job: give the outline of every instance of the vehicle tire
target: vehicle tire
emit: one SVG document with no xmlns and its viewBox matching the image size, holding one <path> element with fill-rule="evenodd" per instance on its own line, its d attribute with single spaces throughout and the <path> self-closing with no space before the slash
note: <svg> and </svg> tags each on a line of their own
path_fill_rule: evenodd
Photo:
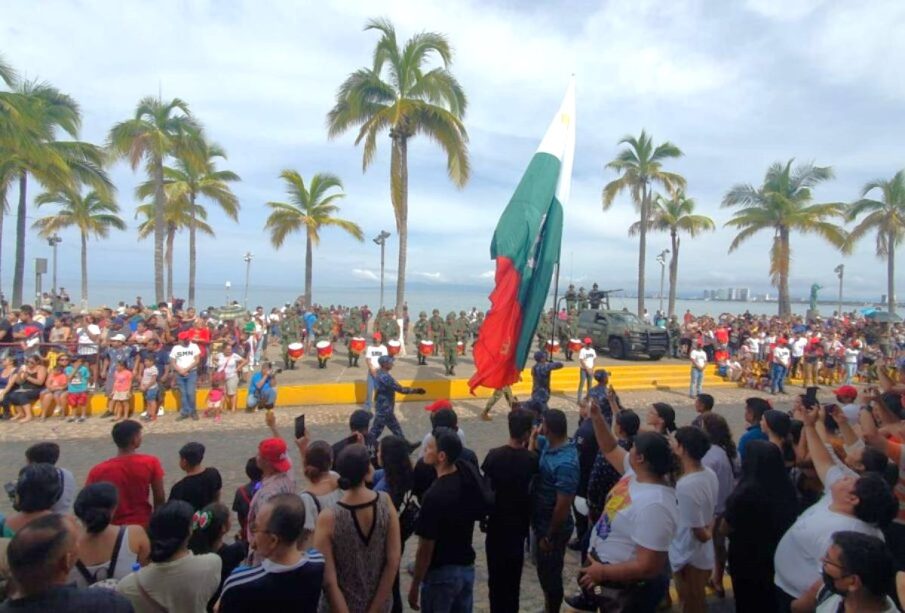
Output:
<svg viewBox="0 0 905 613">
<path fill-rule="evenodd" d="M 659 353 L 655 353 L 657 354 L 650 354 L 650 359 L 653 361 L 657 361 L 663 358 L 665 354 Z"/>
<path fill-rule="evenodd" d="M 615 359 L 625 359 L 625 350 L 623 341 L 620 339 L 615 337 L 608 340 L 608 348 L 610 356 Z"/>
</svg>

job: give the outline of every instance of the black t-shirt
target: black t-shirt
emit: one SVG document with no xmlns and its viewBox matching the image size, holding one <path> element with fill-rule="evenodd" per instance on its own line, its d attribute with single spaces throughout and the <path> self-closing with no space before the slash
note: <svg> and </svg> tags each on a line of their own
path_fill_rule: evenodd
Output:
<svg viewBox="0 0 905 613">
<path fill-rule="evenodd" d="M 507 445 L 490 450 L 484 460 L 482 470 L 495 494 L 495 504 L 488 523 L 488 531 L 503 530 L 526 535 L 529 527 L 531 510 L 530 486 L 534 477 L 539 471 L 537 454 L 527 449 L 516 449 Z"/>
<path fill-rule="evenodd" d="M 364 433 L 364 444 L 368 451 L 372 463 L 374 467 L 378 467 L 377 460 L 377 440 L 368 433 Z M 353 434 L 337 442 L 332 445 L 333 460 L 335 462 L 339 455 L 348 445 L 357 443 L 357 437 Z"/>
<path fill-rule="evenodd" d="M 462 508 L 465 502 L 464 498 L 468 493 L 463 485 L 460 471 L 436 479 L 424 495 L 415 531 L 418 536 L 434 541 L 435 545 L 429 568 L 433 569 L 448 565 L 470 566 L 475 562 L 475 554 L 472 544 L 474 521 L 463 517 Z"/>
<path fill-rule="evenodd" d="M 13 342 L 12 331 L 12 324 L 5 318 L 0 318 L 0 343 L 4 343 L 4 344 Z"/>
<path fill-rule="evenodd" d="M 427 465 L 422 458 L 417 461 L 413 470 L 413 483 L 412 492 L 420 502 L 425 493 L 436 480 L 436 472 L 433 466 Z M 464 447 L 458 459 L 472 463 L 477 469 L 479 466 L 478 458 L 472 450 Z"/>
<path fill-rule="evenodd" d="M 222 588 L 220 613 L 260 613 L 266 611 L 317 611 L 323 583 L 324 559 L 320 553 L 312 549 L 295 565 L 291 567 L 278 566 L 265 559 L 261 565 L 234 572 L 227 580 Z"/>
<path fill-rule="evenodd" d="M 580 496 L 585 497 L 587 492 L 588 483 L 592 467 L 598 453 L 598 444 L 594 433 L 592 419 L 584 419 L 577 429 L 574 437 L 574 441 L 577 448 L 580 471 L 580 478 L 577 493 Z"/>
<path fill-rule="evenodd" d="M 183 500 L 192 505 L 194 509 L 199 510 L 216 500 L 217 494 L 222 487 L 222 479 L 217 469 L 208 466 L 200 474 L 187 476 L 172 486 L 169 500 Z"/>
<path fill-rule="evenodd" d="M 0 613 L 21 612 L 47 613 L 51 611 L 55 613 L 82 613 L 88 611 L 102 611 L 106 613 L 133 613 L 134 609 L 129 600 L 112 590 L 84 588 L 77 588 L 73 585 L 54 586 L 43 593 L 20 599 L 8 600 L 0 605 Z"/>
</svg>

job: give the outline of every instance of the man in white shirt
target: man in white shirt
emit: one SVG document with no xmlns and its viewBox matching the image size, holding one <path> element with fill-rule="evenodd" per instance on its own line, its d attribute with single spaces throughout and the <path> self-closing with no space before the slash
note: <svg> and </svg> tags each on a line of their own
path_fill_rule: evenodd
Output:
<svg viewBox="0 0 905 613">
<path fill-rule="evenodd" d="M 860 353 L 860 341 L 854 340 L 844 350 L 844 358 L 845 378 L 844 383 L 849 386 L 852 383 L 857 370 Z"/>
<path fill-rule="evenodd" d="M 590 390 L 592 386 L 593 377 L 595 362 L 597 355 L 590 337 L 583 338 L 583 346 L 579 352 L 579 369 L 580 378 L 577 393 L 577 402 L 581 401 L 583 388 L 587 382 L 587 389 Z"/>
<path fill-rule="evenodd" d="M 190 340 L 191 332 L 185 331 L 179 334 L 179 343 L 173 347 L 170 353 L 170 364 L 175 376 L 174 381 L 180 393 L 180 414 L 177 418 L 178 422 L 188 418 L 198 420 L 196 409 L 197 370 L 202 355 L 200 347 Z"/>
<path fill-rule="evenodd" d="M 690 351 L 689 356 L 692 365 L 691 370 L 691 379 L 689 395 L 690 398 L 695 398 L 702 393 L 703 387 L 704 370 L 707 363 L 707 355 L 703 348 L 703 341 L 698 340 L 695 347 Z"/>
<path fill-rule="evenodd" d="M 861 405 L 856 402 L 858 391 L 854 386 L 848 385 L 842 385 L 833 392 L 839 404 L 849 423 L 854 424 L 858 424 Z"/>
<path fill-rule="evenodd" d="M 786 394 L 784 387 L 784 383 L 790 363 L 791 358 L 785 337 L 779 337 L 776 341 L 775 347 L 773 351 L 770 376 L 771 386 L 771 393 L 775 395 L 778 391 L 782 394 Z"/>
<path fill-rule="evenodd" d="M 380 369 L 379 360 L 381 356 L 388 355 L 387 347 L 382 342 L 382 335 L 378 332 L 374 332 L 372 339 L 372 344 L 365 348 L 365 353 L 366 363 L 368 367 L 366 399 L 365 397 L 364 408 L 370 411 L 376 385 L 376 376 Z"/>
<path fill-rule="evenodd" d="M 791 356 L 791 368 L 790 377 L 798 379 L 801 360 L 804 354 L 804 350 L 809 340 L 803 335 L 799 333 L 796 333 L 790 346 Z"/>
</svg>

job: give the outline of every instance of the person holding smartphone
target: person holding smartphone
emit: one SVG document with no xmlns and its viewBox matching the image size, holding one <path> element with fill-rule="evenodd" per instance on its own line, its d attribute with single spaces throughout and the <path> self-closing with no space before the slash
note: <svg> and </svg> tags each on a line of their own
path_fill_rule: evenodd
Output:
<svg viewBox="0 0 905 613">
<path fill-rule="evenodd" d="M 274 407 L 277 394 L 275 376 L 272 366 L 270 362 L 263 362 L 261 365 L 261 370 L 253 375 L 249 383 L 247 405 L 246 412 L 252 412 L 257 408 L 271 409 Z"/>
</svg>

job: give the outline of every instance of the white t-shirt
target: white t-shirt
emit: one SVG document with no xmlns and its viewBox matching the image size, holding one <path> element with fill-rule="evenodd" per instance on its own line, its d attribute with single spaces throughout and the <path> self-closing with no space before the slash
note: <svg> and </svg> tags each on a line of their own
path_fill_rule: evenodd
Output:
<svg viewBox="0 0 905 613">
<path fill-rule="evenodd" d="M 90 324 L 86 327 L 80 327 L 76 330 L 79 355 L 96 355 L 98 352 L 98 344 L 100 340 L 99 336 L 101 332 L 99 327 L 95 324 Z M 94 335 L 98 340 L 93 340 L 90 335 Z"/>
<path fill-rule="evenodd" d="M 844 598 L 842 595 L 834 594 L 827 595 L 823 601 L 819 600 L 823 595 L 823 587 L 818 595 L 818 603 L 814 613 L 836 613 L 844 610 L 843 606 Z M 884 609 L 880 610 L 880 613 L 897 613 L 899 610 L 892 599 L 887 596 Z"/>
<path fill-rule="evenodd" d="M 589 371 L 593 369 L 595 360 L 597 356 L 596 351 L 591 347 L 583 347 L 579 352 L 579 360 L 582 368 Z"/>
<path fill-rule="evenodd" d="M 689 353 L 689 357 L 694 367 L 700 370 L 704 369 L 707 363 L 707 354 L 701 349 L 695 348 Z"/>
<path fill-rule="evenodd" d="M 388 355 L 388 351 L 385 345 L 382 344 L 377 346 L 372 345 L 365 348 L 365 356 L 368 362 L 370 368 L 376 370 L 380 368 L 378 361 L 381 356 Z"/>
<path fill-rule="evenodd" d="M 841 408 L 843 412 L 850 424 L 858 423 L 859 415 L 861 406 L 857 403 L 850 403 L 842 406 Z"/>
<path fill-rule="evenodd" d="M 241 360 L 241 357 L 234 353 L 228 357 L 223 354 L 219 354 L 217 361 L 217 370 L 222 371 L 227 379 L 238 376 L 237 366 Z"/>
<path fill-rule="evenodd" d="M 788 367 L 790 363 L 790 353 L 789 349 L 783 346 L 779 345 L 774 348 L 773 355 L 774 361 L 779 364 L 783 366 Z"/>
<path fill-rule="evenodd" d="M 844 362 L 847 364 L 857 364 L 860 352 L 858 349 L 850 348 L 846 348 L 844 355 Z"/>
<path fill-rule="evenodd" d="M 715 514 L 722 514 L 725 510 L 725 504 L 735 485 L 735 479 L 732 464 L 723 448 L 713 443 L 710 448 L 701 461 L 702 465 L 713 471 L 717 478 L 719 487 L 715 510 Z"/>
<path fill-rule="evenodd" d="M 808 339 L 801 337 L 793 341 L 791 345 L 791 356 L 797 358 L 803 357 L 804 350 L 808 343 Z"/>
<path fill-rule="evenodd" d="M 830 488 L 837 481 L 851 472 L 835 465 L 827 473 L 824 496 L 803 513 L 782 537 L 777 548 L 774 559 L 775 573 L 775 584 L 788 594 L 798 598 L 820 579 L 822 570 L 822 559 L 832 542 L 832 535 L 839 531 L 850 530 L 884 539 L 882 530 L 855 517 L 830 510 L 831 500 Z"/>
<path fill-rule="evenodd" d="M 630 463 L 630 456 L 625 454 L 624 475 L 607 496 L 603 511 L 591 533 L 589 551 L 593 551 L 601 562 L 618 563 L 629 561 L 635 558 L 638 545 L 654 551 L 667 552 L 675 534 L 678 522 L 678 505 L 674 489 L 663 485 L 639 483 Z"/>
<path fill-rule="evenodd" d="M 170 359 L 175 361 L 176 366 L 182 369 L 186 369 L 192 366 L 196 358 L 201 356 L 201 350 L 197 344 L 190 342 L 186 347 L 180 343 L 174 346 L 171 350 L 170 355 Z"/>
<path fill-rule="evenodd" d="M 707 527 L 712 523 L 719 491 L 718 475 L 704 466 L 704 470 L 685 475 L 678 480 L 675 491 L 678 502 L 679 515 L 678 528 L 669 548 L 669 557 L 672 570 L 676 571 L 689 564 L 696 568 L 703 570 L 712 569 L 714 564 L 714 551 L 712 541 L 700 542 L 694 535 L 692 529 Z"/>
</svg>

